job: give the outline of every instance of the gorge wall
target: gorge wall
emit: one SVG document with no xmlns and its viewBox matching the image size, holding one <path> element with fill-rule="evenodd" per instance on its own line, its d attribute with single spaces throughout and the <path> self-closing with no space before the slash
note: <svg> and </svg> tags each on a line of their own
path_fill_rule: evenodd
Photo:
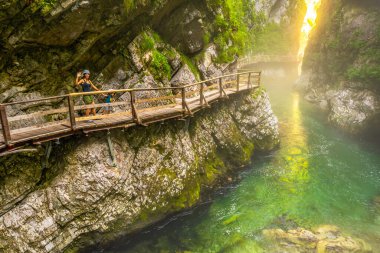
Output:
<svg viewBox="0 0 380 253">
<path fill-rule="evenodd" d="M 380 11 L 380 2 L 368 0 L 359 2 L 347 0 L 329 1 L 325 0 L 320 7 L 316 26 L 311 36 L 306 52 L 299 86 L 306 94 L 307 99 L 317 104 L 328 112 L 328 118 L 331 123 L 348 133 L 361 135 L 366 134 L 371 136 L 380 134 L 380 32 L 380 22 L 378 18 Z"/>
<path fill-rule="evenodd" d="M 72 252 L 95 243 L 105 243 L 121 235 L 135 231 L 173 212 L 192 206 L 199 200 L 201 190 L 211 186 L 230 169 L 248 165 L 254 150 L 270 150 L 278 144 L 277 120 L 272 111 L 265 91 L 258 89 L 253 92 L 233 97 L 184 121 L 170 121 L 150 126 L 110 132 L 116 159 L 116 167 L 112 163 L 106 133 L 62 139 L 60 145 L 54 144 L 50 159 L 45 159 L 49 148 L 44 146 L 36 153 L 0 157 L 0 252 Z M 255 36 L 272 21 L 283 20 L 291 16 L 289 8 L 299 1 L 269 0 L 252 1 L 182 0 L 169 1 L 95 0 L 49 0 L 19 1 L 0 1 L 0 102 L 10 102 L 76 91 L 74 76 L 79 69 L 87 68 L 91 70 L 95 85 L 102 89 L 179 86 L 221 74 L 234 68 L 233 62 Z M 30 107 L 14 107 L 7 111 L 9 117 L 33 112 L 40 108 L 54 108 L 54 104 L 41 103 Z"/>
<path fill-rule="evenodd" d="M 60 252 L 64 250 L 70 252 L 87 245 L 106 243 L 120 235 L 131 232 L 164 217 L 168 214 L 192 206 L 199 200 L 201 189 L 212 186 L 218 178 L 226 174 L 229 170 L 249 164 L 254 150 L 270 150 L 278 144 L 277 118 L 272 113 L 267 95 L 261 89 L 249 94 L 243 94 L 238 98 L 230 98 L 235 101 L 226 101 L 198 114 L 195 118 L 184 121 L 169 121 L 168 123 L 130 129 L 123 132 L 119 130 L 111 131 L 110 136 L 115 150 L 116 166 L 112 166 L 106 135 L 101 133 L 87 138 L 73 139 L 54 147 L 48 172 L 42 170 L 39 159 L 43 159 L 43 153 L 36 156 L 10 156 L 1 160 L 2 181 L 1 183 L 0 252 Z"/>
</svg>

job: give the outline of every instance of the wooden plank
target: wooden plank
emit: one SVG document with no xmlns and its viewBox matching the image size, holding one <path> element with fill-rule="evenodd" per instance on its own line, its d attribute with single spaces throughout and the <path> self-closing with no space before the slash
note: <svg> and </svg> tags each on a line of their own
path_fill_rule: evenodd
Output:
<svg viewBox="0 0 380 253">
<path fill-rule="evenodd" d="M 64 125 L 68 127 L 69 127 L 69 121 L 66 119 L 64 120 L 49 122 L 45 123 L 36 125 L 33 126 L 20 128 L 12 130 L 11 131 L 12 135 L 14 133 L 17 133 L 29 131 L 37 129 L 45 128 L 57 125 Z"/>
</svg>

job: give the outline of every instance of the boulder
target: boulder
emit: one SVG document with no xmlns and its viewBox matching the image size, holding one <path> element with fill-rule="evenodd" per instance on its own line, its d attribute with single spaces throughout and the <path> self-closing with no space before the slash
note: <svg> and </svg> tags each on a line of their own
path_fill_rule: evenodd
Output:
<svg viewBox="0 0 380 253">
<path fill-rule="evenodd" d="M 270 248 L 275 248 L 275 252 L 310 252 L 325 253 L 329 252 L 332 253 L 361 252 L 373 252 L 371 247 L 364 241 L 360 239 L 347 236 L 343 236 L 338 227 L 330 225 L 323 225 L 313 230 L 307 230 L 303 228 L 298 228 L 286 231 L 279 229 L 271 229 L 263 230 L 262 234 L 266 240 L 268 240 L 273 244 L 270 244 Z"/>
<path fill-rule="evenodd" d="M 362 90 L 342 89 L 337 91 L 334 97 L 330 100 L 330 104 L 331 110 L 329 116 L 329 121 L 335 125 L 341 128 L 350 133 L 356 134 L 370 127 L 374 120 L 380 113 L 380 101 L 378 96 L 374 92 L 367 90 Z"/>
<path fill-rule="evenodd" d="M 197 82 L 196 78 L 194 74 L 186 63 L 180 69 L 174 76 L 171 80 L 170 83 L 172 87 L 179 87 Z"/>
</svg>

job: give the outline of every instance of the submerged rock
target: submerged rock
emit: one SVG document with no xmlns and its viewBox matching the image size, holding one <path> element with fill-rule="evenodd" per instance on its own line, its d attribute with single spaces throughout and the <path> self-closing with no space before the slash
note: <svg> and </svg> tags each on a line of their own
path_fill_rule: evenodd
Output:
<svg viewBox="0 0 380 253">
<path fill-rule="evenodd" d="M 333 252 L 337 253 L 356 252 L 373 252 L 371 248 L 367 243 L 360 239 L 342 235 L 339 229 L 335 226 L 328 225 L 324 225 L 311 231 L 301 228 L 285 231 L 281 229 L 272 229 L 264 230 L 263 233 L 264 238 L 272 242 L 272 246 L 270 246 L 270 252 L 311 252 L 324 253 Z"/>
</svg>

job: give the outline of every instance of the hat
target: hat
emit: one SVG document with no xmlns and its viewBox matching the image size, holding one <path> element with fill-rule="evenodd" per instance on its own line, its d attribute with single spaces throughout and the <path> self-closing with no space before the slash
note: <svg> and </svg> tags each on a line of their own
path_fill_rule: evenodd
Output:
<svg viewBox="0 0 380 253">
<path fill-rule="evenodd" d="M 88 70 L 84 70 L 82 74 L 85 75 L 86 74 L 90 74 L 90 71 Z"/>
</svg>

